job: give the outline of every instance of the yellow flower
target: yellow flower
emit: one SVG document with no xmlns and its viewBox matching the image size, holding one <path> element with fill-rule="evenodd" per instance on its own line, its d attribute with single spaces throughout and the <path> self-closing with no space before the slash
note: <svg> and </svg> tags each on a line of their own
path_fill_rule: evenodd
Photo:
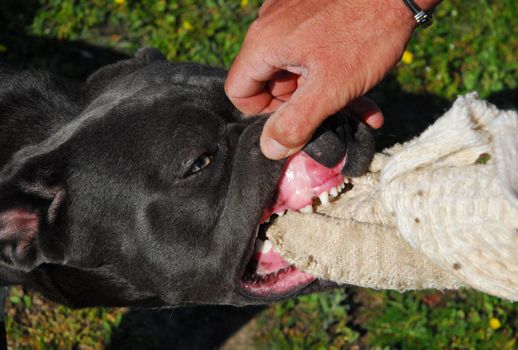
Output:
<svg viewBox="0 0 518 350">
<path fill-rule="evenodd" d="M 491 318 L 489 321 L 489 326 L 494 330 L 496 330 L 500 328 L 501 326 L 501 322 L 496 318 Z"/>
<path fill-rule="evenodd" d="M 189 31 L 193 29 L 193 27 L 191 23 L 186 20 L 185 19 L 182 23 L 182 27 L 187 31 Z"/>
<path fill-rule="evenodd" d="M 248 6 L 249 2 L 248 0 L 241 0 L 240 6 L 242 7 L 240 8 L 244 8 Z"/>
<path fill-rule="evenodd" d="M 114 0 L 116 4 L 121 5 L 125 3 L 125 0 Z"/>
<path fill-rule="evenodd" d="M 409 51 L 405 50 L 401 59 L 402 62 L 406 64 L 409 64 L 413 62 L 414 55 Z"/>
<path fill-rule="evenodd" d="M 0 53 L 3 53 L 7 51 L 7 47 L 5 45 L 1 44 L 0 45 Z"/>
</svg>

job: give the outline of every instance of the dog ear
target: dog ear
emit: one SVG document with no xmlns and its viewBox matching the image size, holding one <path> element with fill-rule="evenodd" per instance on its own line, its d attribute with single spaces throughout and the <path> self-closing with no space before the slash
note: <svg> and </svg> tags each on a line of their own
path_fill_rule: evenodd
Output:
<svg viewBox="0 0 518 350">
<path fill-rule="evenodd" d="M 0 263 L 20 271 L 29 271 L 46 262 L 54 262 L 62 254 L 56 251 L 55 246 L 61 247 L 62 241 L 56 232 L 56 227 L 65 198 L 65 190 L 57 170 L 54 166 L 47 166 L 39 159 L 29 159 L 22 164 L 1 173 L 0 182 Z"/>
<path fill-rule="evenodd" d="M 153 63 L 159 61 L 166 61 L 165 57 L 161 52 L 156 49 L 150 48 L 143 48 L 138 50 L 133 58 L 125 60 L 109 65 L 102 67 L 89 76 L 86 82 L 89 88 L 89 89 L 98 90 L 114 79 L 128 74 Z"/>
</svg>

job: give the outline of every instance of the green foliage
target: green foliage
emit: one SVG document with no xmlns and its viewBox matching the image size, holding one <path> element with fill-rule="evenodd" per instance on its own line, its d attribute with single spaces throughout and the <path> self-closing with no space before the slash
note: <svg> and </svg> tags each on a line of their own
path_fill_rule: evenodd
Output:
<svg viewBox="0 0 518 350">
<path fill-rule="evenodd" d="M 267 310 L 259 319 L 258 335 L 256 340 L 258 349 L 287 350 L 285 349 L 319 349 L 326 350 L 343 349 L 354 343 L 359 338 L 359 333 L 349 327 L 350 318 L 348 314 L 349 308 L 346 294 L 340 290 L 330 294 L 316 294 L 300 297 L 296 299 L 274 305 Z"/>
<path fill-rule="evenodd" d="M 379 349 L 407 349 L 411 350 L 426 349 L 516 349 L 518 336 L 518 305 L 480 293 L 466 290 L 445 293 L 437 292 L 410 292 L 406 293 L 370 291 L 356 288 L 352 294 L 354 298 L 348 297 L 342 290 L 329 294 L 305 296 L 273 306 L 260 316 L 257 340 L 260 349 L 344 349 L 352 346 Z"/>
<path fill-rule="evenodd" d="M 166 54 L 169 59 L 181 61 L 186 60 L 228 67 L 238 51 L 248 26 L 255 17 L 260 0 L 184 0 L 176 1 L 152 0 L 41 0 L 42 7 L 37 13 L 30 27 L 30 34 L 73 40 L 83 40 L 94 44 L 108 46 L 130 53 L 143 46 L 156 47 Z M 397 81 L 406 92 L 429 93 L 451 100 L 457 95 L 476 90 L 484 97 L 503 90 L 516 89 L 518 85 L 518 20 L 518 3 L 514 0 L 489 1 L 485 0 L 454 0 L 443 2 L 435 12 L 435 25 L 425 30 L 417 30 L 407 49 L 412 55 L 410 60 L 400 64 L 396 70 Z"/>
<path fill-rule="evenodd" d="M 518 88 L 518 20 L 518 2 L 511 0 L 488 1 L 484 0 L 467 1 L 463 0 L 443 1 L 434 14 L 435 22 L 433 26 L 424 30 L 418 29 L 407 50 L 414 55 L 410 64 L 400 64 L 397 71 L 397 79 L 407 92 L 434 94 L 451 100 L 460 94 L 476 90 L 483 97 L 488 97 L 493 93 L 504 90 L 514 89 Z"/>
<path fill-rule="evenodd" d="M 515 349 L 518 332 L 518 321 L 516 317 L 518 310 L 518 305 L 477 292 L 463 290 L 457 293 L 424 292 L 408 293 L 387 292 L 382 294 L 383 302 L 380 307 L 369 311 L 370 316 L 364 327 L 369 335 L 369 343 L 375 346 L 403 349 L 480 349 Z M 491 318 L 502 325 L 497 329 L 492 329 L 490 322 Z"/>
<path fill-rule="evenodd" d="M 228 66 L 241 45 L 247 27 L 256 16 L 259 1 L 213 0 L 184 0 L 176 1 L 152 0 L 42 0 L 43 7 L 36 16 L 31 27 L 31 33 L 35 35 L 56 37 L 62 39 L 78 40 L 79 39 L 116 48 L 130 53 L 141 47 L 147 46 L 158 48 L 171 60 L 182 61 L 186 60 L 221 66 Z"/>
<path fill-rule="evenodd" d="M 120 323 L 124 310 L 120 309 L 93 308 L 77 310 L 72 310 L 66 307 L 54 304 L 42 299 L 36 294 L 28 292 L 20 288 L 11 288 L 6 307 L 7 312 L 6 319 L 6 329 L 10 349 L 25 350 L 39 350 L 78 349 L 85 350 L 104 349 L 111 337 L 112 329 Z"/>
</svg>

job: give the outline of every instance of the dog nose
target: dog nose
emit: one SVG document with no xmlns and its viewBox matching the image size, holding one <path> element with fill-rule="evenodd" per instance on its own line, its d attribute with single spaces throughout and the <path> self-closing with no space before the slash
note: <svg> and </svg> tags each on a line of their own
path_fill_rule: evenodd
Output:
<svg viewBox="0 0 518 350">
<path fill-rule="evenodd" d="M 345 157 L 347 149 L 347 139 L 348 127 L 347 120 L 340 118 L 341 120 L 331 118 L 327 120 L 318 128 L 309 142 L 303 149 L 303 151 L 316 161 L 329 168 L 333 167 Z"/>
<path fill-rule="evenodd" d="M 354 116 L 343 110 L 329 118 L 317 129 L 309 143 L 302 150 L 314 160 L 328 168 L 331 168 L 335 166 L 347 156 L 345 164 L 342 170 L 343 175 L 354 177 L 364 174 L 368 169 L 375 153 L 375 142 L 373 133 L 371 128 Z"/>
</svg>

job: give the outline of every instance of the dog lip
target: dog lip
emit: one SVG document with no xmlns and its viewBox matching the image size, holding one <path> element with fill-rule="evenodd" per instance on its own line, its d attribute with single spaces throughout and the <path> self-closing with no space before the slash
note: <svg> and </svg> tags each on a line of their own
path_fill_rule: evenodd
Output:
<svg viewBox="0 0 518 350">
<path fill-rule="evenodd" d="M 304 289 L 319 279 L 306 273 L 301 272 L 292 266 L 292 272 L 287 272 L 288 276 L 291 274 L 296 275 L 303 274 L 305 279 L 304 281 L 293 286 L 285 288 L 276 288 L 271 286 L 258 284 L 256 287 L 251 283 L 242 283 L 242 289 L 248 296 L 272 301 L 287 298 L 291 296 L 299 294 Z M 274 282 L 274 286 L 277 285 L 282 285 L 282 283 Z"/>
<path fill-rule="evenodd" d="M 261 295 L 251 293 L 245 289 L 241 287 L 241 293 L 247 297 L 253 300 L 257 300 L 259 302 L 272 302 L 284 300 L 288 299 L 295 296 L 300 295 L 308 294 L 314 292 L 321 292 L 335 288 L 340 285 L 335 282 L 318 278 L 316 278 L 308 283 L 304 285 L 299 286 L 290 291 L 283 294 L 277 294 Z"/>
</svg>

